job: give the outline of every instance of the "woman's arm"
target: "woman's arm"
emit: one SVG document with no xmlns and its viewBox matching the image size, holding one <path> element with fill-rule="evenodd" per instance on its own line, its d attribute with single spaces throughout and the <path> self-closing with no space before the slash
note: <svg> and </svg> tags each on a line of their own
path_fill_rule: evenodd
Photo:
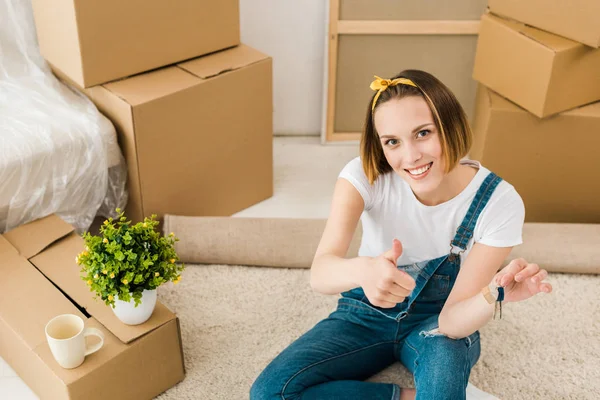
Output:
<svg viewBox="0 0 600 400">
<path fill-rule="evenodd" d="M 332 201 L 330 214 L 328 219 L 311 267 L 311 275 L 310 282 L 313 290 L 325 294 L 337 294 L 360 286 L 361 278 L 365 266 L 370 258 L 366 257 L 359 257 L 347 259 L 345 257 L 364 207 L 364 202 L 361 196 L 354 186 L 345 179 L 339 178 L 335 187 Z"/>
<path fill-rule="evenodd" d="M 504 288 L 504 303 L 516 302 L 525 300 L 539 293 L 551 293 L 553 289 L 552 285 L 544 281 L 548 275 L 547 271 L 534 263 L 528 263 L 524 258 L 514 259 L 493 277 L 493 284 Z M 439 329 L 441 333 L 453 338 L 461 338 L 469 335 L 487 323 L 493 314 L 494 304 L 489 304 L 481 293 L 462 300 L 456 300 L 460 294 L 456 295 L 453 303 L 446 303 L 439 318 Z M 455 285 L 449 298 L 455 293 Z"/>
<path fill-rule="evenodd" d="M 473 333 L 487 323 L 493 316 L 495 304 L 489 304 L 481 292 L 483 288 L 489 285 L 504 260 L 509 254 L 512 247 L 501 248 L 488 246 L 480 243 L 475 243 L 469 254 L 461 267 L 455 284 L 439 316 L 439 331 L 446 336 L 454 338 L 463 338 Z"/>
<path fill-rule="evenodd" d="M 386 308 L 390 308 L 403 301 L 415 287 L 415 281 L 409 274 L 397 268 L 397 259 L 402 253 L 402 247 L 400 241 L 394 239 L 389 250 L 375 257 L 359 257 L 347 259 L 345 257 L 364 207 L 364 202 L 361 195 L 354 186 L 342 177 L 337 183 L 334 192 L 331 210 L 327 223 L 311 267 L 311 285 L 313 290 L 326 294 L 337 294 L 361 286 L 366 296 L 373 305 Z"/>
</svg>

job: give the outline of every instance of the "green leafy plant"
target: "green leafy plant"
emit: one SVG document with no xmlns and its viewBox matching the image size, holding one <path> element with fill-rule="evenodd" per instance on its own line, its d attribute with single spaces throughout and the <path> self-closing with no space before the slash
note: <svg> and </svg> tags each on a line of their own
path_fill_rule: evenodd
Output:
<svg viewBox="0 0 600 400">
<path fill-rule="evenodd" d="M 93 235 L 87 232 L 82 235 L 86 246 L 84 251 L 77 256 L 76 260 L 78 264 L 82 266 L 81 277 L 90 287 L 90 291 L 103 300 L 105 304 L 114 307 L 117 296 L 120 300 L 129 301 L 133 298 L 136 307 L 140 304 L 143 290 L 152 290 L 167 282 L 171 281 L 176 284 L 181 280 L 181 273 L 185 268 L 184 264 L 177 262 L 179 259 L 175 251 L 174 245 L 179 239 L 172 233 L 165 237 L 155 229 L 159 223 L 154 215 L 133 225 L 127 219 L 121 209 L 116 209 L 118 215 L 117 219 L 109 218 L 103 222 L 99 230 L 99 235 Z"/>
</svg>

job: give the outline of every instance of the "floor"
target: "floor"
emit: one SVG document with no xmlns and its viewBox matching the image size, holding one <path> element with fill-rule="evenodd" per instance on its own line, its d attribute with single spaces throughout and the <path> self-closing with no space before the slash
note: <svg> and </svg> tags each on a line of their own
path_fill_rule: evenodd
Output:
<svg viewBox="0 0 600 400">
<path fill-rule="evenodd" d="M 236 217 L 278 217 L 301 218 L 324 218 L 328 215 L 332 190 L 337 176 L 335 171 L 339 171 L 347 162 L 358 155 L 358 145 L 354 144 L 321 146 L 319 137 L 275 137 L 274 142 L 274 196 L 260 203 L 250 207 L 234 215 Z M 31 400 L 39 399 L 0 356 L 0 400 Z M 312 154 L 311 158 L 307 159 L 304 154 Z M 309 146 L 311 151 L 306 151 Z"/>
<path fill-rule="evenodd" d="M 33 400 L 38 398 L 29 387 L 25 384 L 5 361 L 0 356 L 0 399 L 7 400 Z"/>
</svg>

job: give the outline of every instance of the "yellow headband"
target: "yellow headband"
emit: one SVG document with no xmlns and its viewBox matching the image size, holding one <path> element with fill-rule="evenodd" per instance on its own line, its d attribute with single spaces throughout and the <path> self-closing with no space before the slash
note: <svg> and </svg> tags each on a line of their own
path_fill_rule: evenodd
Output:
<svg viewBox="0 0 600 400">
<path fill-rule="evenodd" d="M 389 87 L 401 84 L 412 86 L 417 88 L 419 87 L 409 79 L 405 78 L 399 78 L 391 80 L 389 79 L 383 79 L 375 75 L 375 80 L 370 84 L 370 88 L 375 91 L 379 92 L 376 94 L 372 104 L 372 111 L 373 111 L 378 99 L 382 92 L 386 90 Z"/>
</svg>

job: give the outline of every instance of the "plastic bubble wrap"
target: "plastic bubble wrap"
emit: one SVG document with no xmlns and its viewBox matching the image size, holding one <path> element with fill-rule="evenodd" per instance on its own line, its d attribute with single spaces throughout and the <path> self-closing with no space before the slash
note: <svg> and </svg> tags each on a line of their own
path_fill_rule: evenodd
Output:
<svg viewBox="0 0 600 400">
<path fill-rule="evenodd" d="M 96 215 L 115 216 L 116 207 L 124 208 L 127 201 L 125 161 L 117 142 L 115 129 L 111 122 L 99 112 L 91 101 L 77 90 L 57 80 L 40 54 L 37 40 L 30 0 L 0 0 L 0 233 L 33 220 L 55 213 L 74 226 L 79 233 L 88 229 Z"/>
</svg>

